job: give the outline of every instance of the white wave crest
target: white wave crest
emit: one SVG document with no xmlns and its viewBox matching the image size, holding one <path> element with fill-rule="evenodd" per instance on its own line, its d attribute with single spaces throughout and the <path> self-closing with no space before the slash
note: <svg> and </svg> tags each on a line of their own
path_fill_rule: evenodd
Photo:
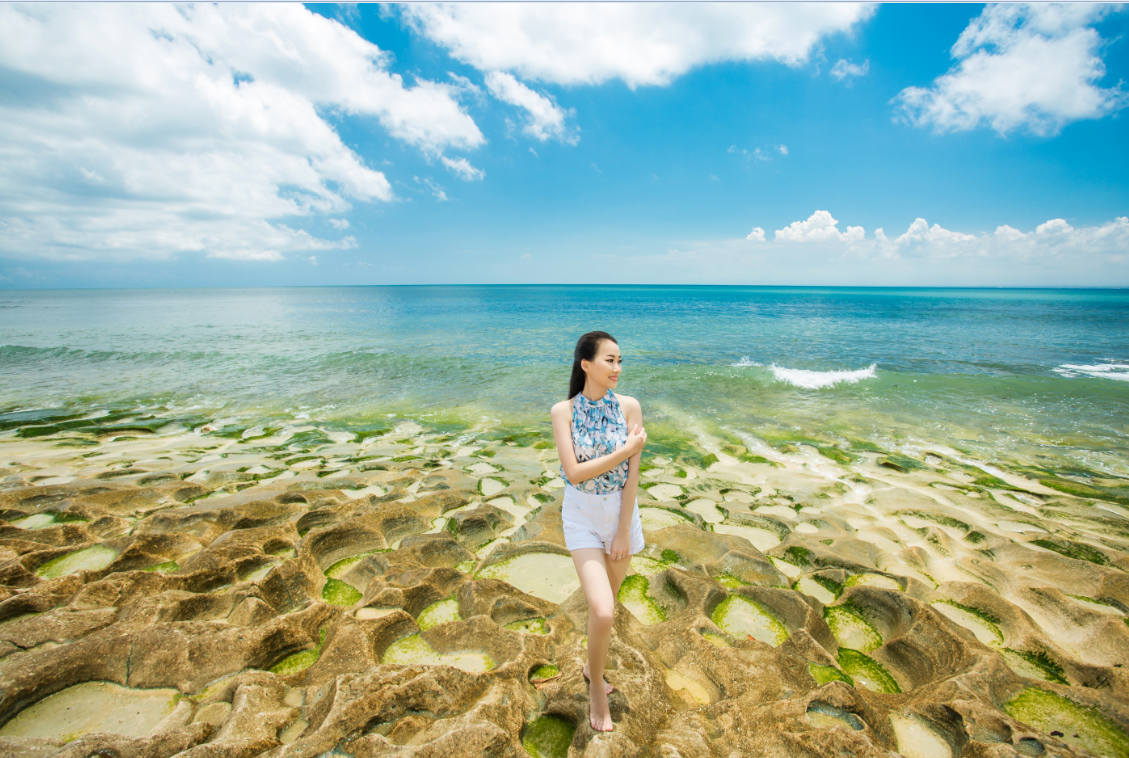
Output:
<svg viewBox="0 0 1129 758">
<path fill-rule="evenodd" d="M 876 364 L 871 364 L 868 368 L 851 371 L 844 370 L 836 371 L 817 371 L 798 369 L 790 369 L 772 364 L 770 368 L 773 372 L 776 380 L 807 389 L 821 389 L 831 387 L 843 383 L 854 384 L 864 379 L 877 378 L 876 371 Z"/>
<path fill-rule="evenodd" d="M 1081 376 L 1095 378 L 1104 378 L 1122 381 L 1129 381 L 1129 363 L 1106 363 L 1108 364 L 1084 365 L 1065 364 L 1052 369 L 1056 373 L 1067 378 L 1075 378 Z"/>
<path fill-rule="evenodd" d="M 755 361 L 750 360 L 749 356 L 744 356 L 737 362 L 730 365 L 733 367 L 761 367 L 764 365 Z"/>
</svg>

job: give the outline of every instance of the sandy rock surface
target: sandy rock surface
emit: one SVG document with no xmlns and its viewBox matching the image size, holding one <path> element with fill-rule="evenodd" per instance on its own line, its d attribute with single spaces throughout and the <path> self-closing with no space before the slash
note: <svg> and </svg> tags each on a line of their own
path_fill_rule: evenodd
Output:
<svg viewBox="0 0 1129 758">
<path fill-rule="evenodd" d="M 905 756 L 909 758 L 1129 755 L 1129 510 L 1106 488 L 1065 492 L 1015 472 L 989 472 L 941 451 L 915 460 L 873 451 L 824 454 L 803 445 L 768 459 L 706 439 L 714 453 L 698 463 L 655 458 L 644 473 L 639 501 L 647 542 L 620 594 L 608 665 L 615 732 L 600 735 L 589 729 L 584 679 L 586 606 L 562 538 L 555 450 L 473 435 L 454 438 L 412 427 L 369 438 L 219 439 L 199 431 L 104 439 L 81 448 L 59 435 L 0 438 L 0 754 L 20 758 L 212 756 L 640 756 Z"/>
</svg>

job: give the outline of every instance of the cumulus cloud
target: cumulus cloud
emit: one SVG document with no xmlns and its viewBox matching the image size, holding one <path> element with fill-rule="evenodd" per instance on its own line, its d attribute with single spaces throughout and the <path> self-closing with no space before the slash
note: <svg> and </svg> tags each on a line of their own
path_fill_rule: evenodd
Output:
<svg viewBox="0 0 1129 758">
<path fill-rule="evenodd" d="M 1119 217 L 1099 225 L 1075 227 L 1063 219 L 1051 219 L 1027 233 L 1004 223 L 991 232 L 972 233 L 950 230 L 919 217 L 903 233 L 890 237 L 879 227 L 869 239 L 862 226 L 850 226 L 842 233 L 830 213 L 821 209 L 805 220 L 795 222 L 775 232 L 775 240 L 755 247 L 766 252 L 804 249 L 826 263 L 848 261 L 857 273 L 866 271 L 865 264 L 886 265 L 896 262 L 921 267 L 920 272 L 934 271 L 939 277 L 974 276 L 977 272 L 994 271 L 996 284 L 1008 286 L 1030 283 L 1028 277 L 1041 278 L 1042 284 L 1129 285 L 1129 218 Z M 758 226 L 744 240 L 765 243 L 765 234 Z"/>
<path fill-rule="evenodd" d="M 526 111 L 527 121 L 523 131 L 527 134 L 543 142 L 552 138 L 575 145 L 579 138 L 574 133 L 570 134 L 565 122 L 568 113 L 548 97 L 533 90 L 520 82 L 511 74 L 498 71 L 490 71 L 486 76 L 486 85 L 491 94 L 500 101 L 519 107 Z"/>
<path fill-rule="evenodd" d="M 226 259 L 279 260 L 289 251 L 313 251 L 355 246 L 353 239 L 322 240 L 299 228 L 302 217 L 342 213 L 355 203 L 393 200 L 390 181 L 343 143 L 331 120 L 345 115 L 369 120 L 431 159 L 482 145 L 484 137 L 459 102 L 460 86 L 417 80 L 411 87 L 389 69 L 390 57 L 341 23 L 314 14 L 299 5 L 27 4 L 0 6 L 0 77 L 10 94 L 0 104 L 0 255 L 64 260 L 162 258 L 193 252 Z"/>
<path fill-rule="evenodd" d="M 894 100 L 899 117 L 914 125 L 933 128 L 939 132 L 967 130 L 987 124 L 1001 134 L 1023 127 L 1037 135 L 1054 135 L 1066 124 L 1077 120 L 1101 118 L 1124 107 L 1129 102 L 1122 87 L 1104 88 L 1098 86 L 1106 71 L 1100 54 L 1104 41 L 1091 25 L 1113 10 L 1113 5 L 1014 4 L 989 6 L 964 30 L 950 52 L 958 62 L 928 88 L 910 87 L 903 90 Z"/>
<path fill-rule="evenodd" d="M 697 66 L 724 61 L 771 60 L 794 66 L 804 62 L 823 37 L 850 30 L 873 13 L 874 5 L 853 3 L 532 3 L 473 3 L 407 4 L 397 7 L 413 27 L 450 52 L 452 56 L 483 71 L 511 71 L 524 79 L 565 84 L 598 84 L 618 78 L 632 88 L 642 85 L 661 85 Z"/>
<path fill-rule="evenodd" d="M 856 226 L 848 227 L 846 232 L 841 232 L 837 227 L 838 221 L 826 210 L 817 210 L 807 220 L 794 222 L 788 226 L 775 232 L 775 240 L 781 242 L 825 242 L 829 241 L 850 242 L 856 242 L 862 240 L 864 236 L 864 227 Z"/>
<path fill-rule="evenodd" d="M 855 64 L 847 59 L 839 59 L 830 71 L 831 76 L 839 81 L 847 80 L 849 84 L 850 79 L 863 76 L 867 74 L 869 69 L 869 60 L 865 61 L 861 64 Z"/>
</svg>

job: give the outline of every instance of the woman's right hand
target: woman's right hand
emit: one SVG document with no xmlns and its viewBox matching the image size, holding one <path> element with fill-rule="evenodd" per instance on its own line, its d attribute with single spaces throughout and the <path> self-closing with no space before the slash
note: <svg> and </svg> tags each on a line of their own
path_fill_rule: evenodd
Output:
<svg viewBox="0 0 1129 758">
<path fill-rule="evenodd" d="M 629 457 L 636 455 L 642 450 L 645 444 L 647 436 L 645 431 L 641 425 L 637 424 L 633 426 L 628 435 L 625 447 L 629 452 Z"/>
</svg>

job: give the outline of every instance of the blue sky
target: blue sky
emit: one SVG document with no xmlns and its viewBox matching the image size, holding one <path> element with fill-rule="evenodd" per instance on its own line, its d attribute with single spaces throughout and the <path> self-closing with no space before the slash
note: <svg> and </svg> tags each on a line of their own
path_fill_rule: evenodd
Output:
<svg viewBox="0 0 1129 758">
<path fill-rule="evenodd" d="M 564 4 L 389 6 L 12 5 L 0 10 L 0 287 L 623 282 L 646 283 L 975 286 L 1129 286 L 1129 134 L 1124 107 L 1129 103 L 1129 12 L 1119 6 Z"/>
</svg>

